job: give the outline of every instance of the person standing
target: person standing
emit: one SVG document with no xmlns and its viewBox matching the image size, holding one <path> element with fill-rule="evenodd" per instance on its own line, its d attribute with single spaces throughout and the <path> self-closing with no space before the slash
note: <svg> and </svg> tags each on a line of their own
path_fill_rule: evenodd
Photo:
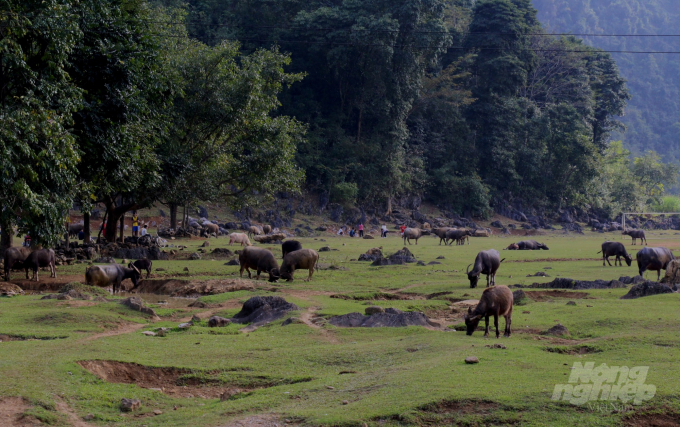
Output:
<svg viewBox="0 0 680 427">
<path fill-rule="evenodd" d="M 381 228 L 381 237 L 386 238 L 387 236 L 388 230 L 385 224 L 383 224 Z"/>
<path fill-rule="evenodd" d="M 133 237 L 139 237 L 139 229 L 138 216 L 137 211 L 133 211 L 132 222 L 132 233 Z"/>
<path fill-rule="evenodd" d="M 358 226 L 359 237 L 363 237 L 364 235 L 364 228 L 363 223 L 360 223 Z"/>
</svg>

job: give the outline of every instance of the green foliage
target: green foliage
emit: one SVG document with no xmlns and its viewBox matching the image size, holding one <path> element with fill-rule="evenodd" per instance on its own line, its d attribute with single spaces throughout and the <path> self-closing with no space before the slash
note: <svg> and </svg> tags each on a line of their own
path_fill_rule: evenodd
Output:
<svg viewBox="0 0 680 427">
<path fill-rule="evenodd" d="M 654 203 L 650 206 L 651 211 L 656 212 L 663 213 L 680 212 L 680 197 L 676 196 L 665 196 L 661 198 L 660 202 Z"/>
<path fill-rule="evenodd" d="M 628 128 L 626 133 L 620 135 L 625 146 L 637 154 L 654 149 L 668 161 L 680 161 L 680 125 L 678 118 L 680 108 L 678 87 L 676 83 L 677 72 L 680 61 L 677 55 L 664 54 L 650 55 L 615 53 L 614 57 L 633 96 L 621 120 Z M 680 22 L 680 14 L 676 3 L 668 0 L 564 0 L 532 0 L 539 13 L 539 17 L 552 31 L 561 32 L 591 34 L 675 34 Z M 678 51 L 674 38 L 658 37 L 586 37 L 587 43 L 606 50 L 629 51 Z"/>
<path fill-rule="evenodd" d="M 359 191 L 356 183 L 348 182 L 343 182 L 335 185 L 331 194 L 331 201 L 345 205 L 355 205 Z"/>
</svg>

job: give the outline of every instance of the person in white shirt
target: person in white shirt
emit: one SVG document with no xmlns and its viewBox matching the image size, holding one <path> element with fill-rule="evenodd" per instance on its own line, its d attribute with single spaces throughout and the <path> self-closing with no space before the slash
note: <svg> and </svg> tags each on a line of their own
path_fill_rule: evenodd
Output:
<svg viewBox="0 0 680 427">
<path fill-rule="evenodd" d="M 147 227 L 149 226 L 145 224 L 142 229 L 141 232 L 141 236 L 144 236 L 148 234 Z"/>
<path fill-rule="evenodd" d="M 381 230 L 381 234 L 383 238 L 386 238 L 387 236 L 388 230 L 386 226 L 387 225 L 382 225 Z"/>
</svg>

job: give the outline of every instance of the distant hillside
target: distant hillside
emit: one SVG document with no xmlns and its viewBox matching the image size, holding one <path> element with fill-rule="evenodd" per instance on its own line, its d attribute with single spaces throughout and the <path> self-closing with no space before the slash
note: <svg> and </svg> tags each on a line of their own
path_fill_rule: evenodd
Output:
<svg viewBox="0 0 680 427">
<path fill-rule="evenodd" d="M 629 127 L 623 138 L 627 147 L 637 153 L 652 149 L 658 152 L 668 161 L 680 162 L 680 54 L 612 54 L 619 66 L 622 76 L 628 80 L 628 87 L 632 95 L 623 122 Z M 533 0 L 534 6 L 539 10 L 539 20 L 551 30 L 558 32 L 604 34 L 680 34 L 680 2 L 676 0 Z M 583 37 L 589 44 L 607 50 L 668 51 L 680 51 L 680 37 Z"/>
</svg>

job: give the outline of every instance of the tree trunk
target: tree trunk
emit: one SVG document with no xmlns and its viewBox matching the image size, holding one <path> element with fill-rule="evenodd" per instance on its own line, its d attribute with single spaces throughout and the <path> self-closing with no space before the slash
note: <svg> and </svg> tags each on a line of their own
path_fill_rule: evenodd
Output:
<svg viewBox="0 0 680 427">
<path fill-rule="evenodd" d="M 11 223 L 7 222 L 2 224 L 2 231 L 0 235 L 0 257 L 3 257 L 5 250 L 11 247 L 13 242 L 13 229 Z"/>
<path fill-rule="evenodd" d="M 387 210 L 385 215 L 391 215 L 392 213 L 392 199 L 390 195 L 387 199 Z"/>
<path fill-rule="evenodd" d="M 185 204 L 183 208 L 183 213 L 182 226 L 185 230 L 186 229 L 188 220 L 187 217 L 187 209 Z"/>
<path fill-rule="evenodd" d="M 83 215 L 84 228 L 83 229 L 84 237 L 83 239 L 84 243 L 90 241 L 91 235 L 90 218 L 90 214 L 86 212 Z"/>
<path fill-rule="evenodd" d="M 66 224 L 65 244 L 65 249 L 68 249 L 70 244 L 70 229 L 69 231 L 70 225 L 70 220 L 67 220 L 65 224 Z"/>
<path fill-rule="evenodd" d="M 174 203 L 170 203 L 169 205 L 170 213 L 170 228 L 174 229 L 175 231 L 177 228 L 177 217 L 178 205 Z"/>
<path fill-rule="evenodd" d="M 119 228 L 120 234 L 120 241 L 123 242 L 124 242 L 124 237 L 125 217 L 125 212 L 123 212 L 120 218 L 120 224 Z"/>
<path fill-rule="evenodd" d="M 138 210 L 140 206 L 136 203 L 129 203 L 116 207 L 114 202 L 109 199 L 106 203 L 107 213 L 109 217 L 104 236 L 108 242 L 115 242 L 116 240 L 117 229 L 119 224 L 119 220 L 124 216 L 127 211 Z M 124 230 L 124 223 L 120 223 L 123 224 L 121 231 Z"/>
</svg>

